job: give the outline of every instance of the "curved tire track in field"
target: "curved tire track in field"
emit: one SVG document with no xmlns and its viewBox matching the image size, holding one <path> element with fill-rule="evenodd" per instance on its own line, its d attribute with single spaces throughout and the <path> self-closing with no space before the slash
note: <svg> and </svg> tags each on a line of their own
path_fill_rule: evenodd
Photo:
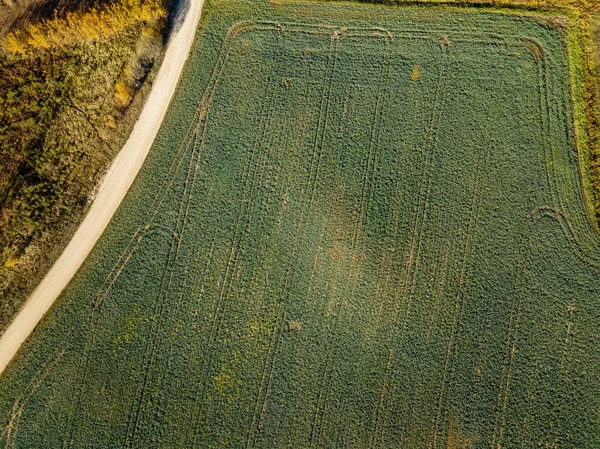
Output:
<svg viewBox="0 0 600 449">
<path fill-rule="evenodd" d="M 193 43 L 204 0 L 190 0 L 190 6 L 180 27 L 170 38 L 163 62 L 152 87 L 152 90 L 129 138 L 111 166 L 88 213 L 67 247 L 0 338 L 0 373 L 2 373 L 22 345 L 77 271 L 105 229 L 136 177 L 153 143 L 177 86 L 182 71 Z"/>
</svg>

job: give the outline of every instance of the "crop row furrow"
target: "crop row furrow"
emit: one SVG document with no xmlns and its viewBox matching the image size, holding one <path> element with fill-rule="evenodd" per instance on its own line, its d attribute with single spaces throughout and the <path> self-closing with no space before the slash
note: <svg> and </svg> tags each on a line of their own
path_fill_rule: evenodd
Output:
<svg viewBox="0 0 600 449">
<path fill-rule="evenodd" d="M 444 415 L 444 421 L 447 416 L 444 412 L 445 391 L 447 390 L 449 382 L 448 378 L 451 367 L 458 351 L 457 335 L 460 331 L 464 309 L 468 283 L 468 277 L 469 269 L 473 252 L 475 246 L 473 234 L 478 222 L 481 203 L 480 178 L 481 176 L 482 164 L 478 164 L 472 186 L 471 203 L 468 215 L 467 229 L 465 235 L 463 253 L 459 271 L 458 286 L 458 290 L 455 296 L 453 313 L 451 318 L 452 322 L 444 359 L 444 362 L 439 389 L 435 418 L 433 424 L 432 449 L 437 449 L 438 445 L 438 437 L 442 423 L 442 416 Z"/>
</svg>

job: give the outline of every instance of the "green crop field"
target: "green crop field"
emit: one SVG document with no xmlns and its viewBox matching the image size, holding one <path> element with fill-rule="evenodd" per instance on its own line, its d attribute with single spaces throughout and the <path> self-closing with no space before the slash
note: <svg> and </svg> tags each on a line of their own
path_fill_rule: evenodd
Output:
<svg viewBox="0 0 600 449">
<path fill-rule="evenodd" d="M 561 20 L 485 10 L 431 7 L 393 8 L 346 4 L 289 3 L 279 4 L 212 1 L 204 15 L 200 38 L 160 134 L 137 181 L 98 246 L 52 312 L 45 319 L 0 382 L 0 443 L 7 448 L 517 448 L 592 448 L 600 445 L 600 241 L 585 208 L 578 164 L 566 33 Z"/>
</svg>

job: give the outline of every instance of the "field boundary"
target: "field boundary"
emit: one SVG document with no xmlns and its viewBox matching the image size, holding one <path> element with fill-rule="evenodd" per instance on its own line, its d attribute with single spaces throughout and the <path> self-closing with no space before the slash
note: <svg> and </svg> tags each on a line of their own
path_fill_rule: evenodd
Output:
<svg viewBox="0 0 600 449">
<path fill-rule="evenodd" d="M 211 101 L 229 53 L 229 47 L 238 35 L 245 31 L 279 31 L 283 32 L 298 31 L 306 33 L 305 24 L 281 24 L 277 22 L 238 22 L 231 27 L 226 34 L 207 86 L 176 153 L 170 167 L 140 225 L 131 237 L 115 264 L 88 305 L 84 305 L 80 319 L 74 325 L 51 353 L 45 364 L 33 377 L 10 411 L 7 425 L 0 437 L 0 441 L 6 438 L 7 445 L 16 438 L 19 419 L 24 407 L 40 385 L 60 360 L 67 346 L 83 332 L 91 327 L 93 340 L 94 314 L 99 311 L 113 284 L 127 264 L 136 248 L 151 229 L 152 223 L 163 203 L 163 199 L 175 181 L 175 177 L 182 167 L 187 165 L 187 175 L 183 192 L 179 200 L 179 210 L 173 231 L 168 230 L 171 240 L 169 255 L 170 264 L 162 279 L 158 300 L 155 307 L 159 317 L 157 324 L 152 327 L 156 330 L 160 328 L 165 299 L 170 283 L 177 266 L 179 251 L 187 223 L 187 215 L 196 177 L 198 172 Z M 327 73 L 332 72 L 328 87 L 324 87 L 321 107 L 324 117 L 320 116 L 315 141 L 310 174 L 307 185 L 302 191 L 302 196 L 308 200 L 303 207 L 296 233 L 282 294 L 284 293 L 289 280 L 294 278 L 294 270 L 290 267 L 294 261 L 297 244 L 304 241 L 305 230 L 302 225 L 306 222 L 304 215 L 311 209 L 318 181 L 319 165 L 322 156 L 327 118 L 335 66 L 335 54 L 341 35 L 393 39 L 393 34 L 388 30 L 372 28 L 354 29 L 342 29 L 334 26 L 314 25 L 314 33 L 330 36 L 330 69 L 328 64 Z M 229 297 L 236 271 L 239 251 L 236 247 L 243 245 L 244 241 L 245 229 L 248 225 L 246 218 L 251 208 L 250 202 L 242 200 L 242 214 L 238 217 L 219 297 L 215 301 L 214 321 L 210 332 L 208 344 L 213 344 L 211 338 L 214 332 L 219 335 L 223 321 L 223 314 L 226 306 L 221 303 Z M 135 395 L 137 407 L 133 407 L 127 427 L 124 446 L 135 447 L 135 436 L 140 416 L 144 411 L 141 407 L 146 382 L 152 375 L 151 370 L 155 349 L 161 340 L 155 338 L 148 341 L 143 360 L 144 364 L 143 387 Z M 425 196 L 422 203 L 420 196 L 415 217 L 415 233 L 412 237 L 413 246 L 417 245 L 414 267 L 409 264 L 406 285 L 411 280 L 409 289 L 410 293 L 403 321 L 405 328 L 410 310 L 410 301 L 414 289 L 423 229 L 427 213 L 428 187 L 430 179 L 421 187 L 419 193 Z M 264 139 L 262 125 L 257 131 L 255 147 L 244 171 L 244 185 L 249 187 L 244 191 L 244 196 L 252 197 L 256 175 L 262 177 L 264 173 L 259 171 L 260 162 L 268 156 L 272 142 Z M 565 232 L 570 234 L 579 250 L 585 249 L 578 238 L 582 230 L 572 226 L 562 205 L 561 188 L 557 186 L 557 207 L 540 207 L 530 214 L 533 218 L 550 217 L 559 223 Z M 326 384 L 331 379 L 326 367 L 331 357 L 335 357 L 334 348 L 335 343 L 332 341 L 328 354 L 311 431 L 311 445 L 315 437 L 318 445 L 322 430 L 322 425 L 328 393 L 324 394 L 325 402 L 321 405 L 321 392 L 331 387 Z M 473 250 L 474 237 L 467 232 L 458 292 L 456 296 L 455 313 L 453 320 L 460 327 L 463 309 L 463 297 L 466 286 L 468 271 L 468 260 Z M 262 379 L 270 379 L 276 362 L 275 355 L 280 344 L 283 329 L 280 321 L 285 320 L 285 310 L 278 310 L 263 373 Z M 256 401 L 248 433 L 247 446 L 252 442 L 254 427 L 257 421 L 262 423 L 262 416 L 269 390 L 269 382 L 265 387 L 261 381 L 256 397 Z M 363 184 L 360 199 L 360 213 L 352 241 L 352 251 L 359 242 L 360 227 L 363 220 L 363 202 L 371 196 L 370 186 Z M 371 138 L 364 176 L 368 179 L 368 174 L 377 164 L 377 154 L 371 155 L 371 151 L 377 147 L 378 131 L 372 128 Z M 469 229 L 477 223 L 480 198 L 475 193 L 468 222 Z M 457 353 L 457 344 L 450 337 L 446 365 L 452 364 L 452 357 Z M 523 45 L 524 38 L 501 38 L 501 45 Z M 387 368 L 379 403 L 382 404 L 385 390 L 389 386 Z M 378 408 L 373 431 L 373 439 L 377 438 L 377 427 L 381 412 Z M 265 155 L 255 155 L 259 140 L 265 148 Z M 446 381 L 442 377 L 442 389 L 439 400 L 440 412 L 443 405 L 443 388 Z M 439 411 L 435 423 L 434 442 L 440 426 Z M 269 106 L 268 101 L 264 109 L 268 112 L 263 124 L 266 130 L 269 113 Z M 425 32 L 428 36 L 443 31 L 437 29 Z M 87 362 L 87 342 L 82 357 Z M 392 362 L 392 350 L 390 349 L 387 366 Z M 479 179 L 478 176 L 473 188 L 477 190 Z M 548 90 L 546 86 L 544 99 L 548 100 Z M 379 109 L 379 102 L 374 113 L 376 119 Z M 343 311 L 341 302 L 337 320 Z M 412 31 L 410 38 L 420 38 Z M 553 160 L 553 155 L 551 151 L 546 156 Z M 498 439 L 503 440 L 501 427 Z M 550 176 L 550 168 L 546 165 L 547 175 Z M 552 180 L 558 183 L 557 176 L 553 175 Z M 519 311 L 518 306 L 515 315 L 517 320 Z M 508 374 L 505 388 L 508 390 Z M 322 407 L 320 421 L 318 414 Z M 430 159 L 434 154 L 427 153 Z M 516 338 L 510 336 L 509 328 L 509 340 Z M 497 37 L 490 33 L 488 37 Z M 420 222 L 422 228 L 417 230 Z M 187 179 L 191 179 L 189 187 Z M 585 190 L 580 192 L 585 196 Z"/>
<path fill-rule="evenodd" d="M 6 427 L 0 436 L 0 440 L 15 438 L 20 415 L 28 401 L 61 359 L 67 345 L 82 332 L 86 324 L 94 326 L 94 317 L 117 279 L 148 231 L 152 230 L 152 224 L 177 174 L 191 151 L 188 167 L 188 178 L 191 170 L 196 177 L 198 166 L 191 161 L 200 156 L 212 98 L 229 55 L 231 45 L 239 35 L 245 32 L 296 32 L 329 35 L 333 51 L 330 55 L 330 64 L 335 63 L 335 55 L 340 39 L 344 36 L 382 38 L 386 42 L 394 37 L 429 40 L 440 33 L 448 33 L 447 29 L 422 30 L 418 28 L 410 29 L 364 27 L 342 29 L 334 25 L 302 23 L 281 23 L 273 21 L 241 21 L 232 25 L 224 37 L 221 48 L 205 90 L 176 153 L 166 176 L 145 215 L 143 222 L 132 235 L 116 263 L 89 304 L 82 312 L 79 326 L 74 325 L 52 353 L 15 402 L 8 418 Z M 316 138 L 312 164 L 316 173 L 309 180 L 305 195 L 309 200 L 307 206 L 310 210 L 315 191 L 327 117 L 329 88 L 323 91 L 324 122 L 319 127 Z M 212 334 L 214 330 L 225 292 L 226 280 L 229 271 L 235 271 L 235 263 L 238 253 L 234 248 L 241 243 L 241 237 L 234 237 L 220 297 L 217 302 Z M 523 38 L 506 38 L 492 32 L 483 34 L 488 38 L 477 42 L 493 45 L 524 46 Z M 178 219 L 172 234 L 172 244 L 177 243 L 170 251 L 176 261 L 185 226 L 185 216 L 182 221 Z M 135 431 L 141 409 L 130 416 L 124 445 L 133 447 L 135 443 Z M 152 361 L 156 341 L 148 342 L 149 356 L 145 362 L 148 366 L 146 372 L 147 377 Z M 296 233 L 296 247 L 299 239 L 304 240 L 301 229 L 304 220 L 301 216 Z M 179 217 L 183 211 L 184 197 L 188 196 L 188 206 L 191 189 L 186 188 L 181 199 Z M 459 38 L 463 33 L 450 34 L 454 41 L 474 42 L 467 37 Z M 145 386 L 138 393 L 138 404 L 142 403 Z M 423 144 L 424 156 L 433 156 L 425 151 L 428 140 L 427 136 Z M 424 207 L 415 218 L 426 214 L 426 198 Z M 357 245 L 357 234 L 353 239 L 353 245 Z M 410 309 L 410 302 L 405 310 L 407 315 Z M 292 270 L 288 269 L 287 284 Z M 295 249 L 290 259 L 295 257 Z M 406 315 L 401 321 L 406 322 Z M 253 178 L 255 173 L 247 176 Z"/>
</svg>

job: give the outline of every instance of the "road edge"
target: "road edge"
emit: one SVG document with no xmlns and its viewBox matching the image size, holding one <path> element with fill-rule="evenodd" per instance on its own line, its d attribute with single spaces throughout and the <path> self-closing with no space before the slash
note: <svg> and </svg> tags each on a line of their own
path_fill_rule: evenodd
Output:
<svg viewBox="0 0 600 449">
<path fill-rule="evenodd" d="M 185 17 L 180 26 L 169 39 L 163 60 L 145 104 L 127 141 L 115 158 L 109 169 L 87 214 L 63 252 L 25 303 L 0 338 L 0 375 L 4 371 L 21 347 L 73 277 L 95 245 L 121 203 L 138 174 L 151 148 L 175 93 L 185 65 L 192 48 L 203 8 L 204 0 L 189 0 L 189 9 L 183 11 Z"/>
</svg>

